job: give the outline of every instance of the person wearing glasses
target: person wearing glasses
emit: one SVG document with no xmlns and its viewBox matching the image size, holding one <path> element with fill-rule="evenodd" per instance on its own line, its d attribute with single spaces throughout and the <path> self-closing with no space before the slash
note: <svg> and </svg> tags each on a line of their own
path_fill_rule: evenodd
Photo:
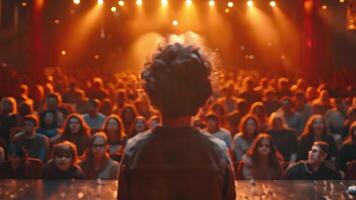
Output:
<svg viewBox="0 0 356 200">
<path fill-rule="evenodd" d="M 300 180 L 337 180 L 341 179 L 340 174 L 336 171 L 327 166 L 324 162 L 328 156 L 329 152 L 329 144 L 325 142 L 321 141 L 315 141 L 313 145 L 308 154 L 307 160 L 302 160 L 287 168 L 283 176 L 283 179 Z"/>
<path fill-rule="evenodd" d="M 118 175 L 119 163 L 115 161 L 110 158 L 108 138 L 104 132 L 97 132 L 91 137 L 89 147 L 86 152 L 80 164 L 79 164 L 84 173 L 85 179 L 109 179 L 116 180 Z"/>
</svg>

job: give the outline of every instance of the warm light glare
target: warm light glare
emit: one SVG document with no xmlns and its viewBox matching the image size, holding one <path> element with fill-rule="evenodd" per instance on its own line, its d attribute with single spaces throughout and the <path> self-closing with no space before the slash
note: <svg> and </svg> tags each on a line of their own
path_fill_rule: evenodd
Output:
<svg viewBox="0 0 356 200">
<path fill-rule="evenodd" d="M 229 13 L 230 11 L 227 7 L 225 10 L 225 13 Z"/>
<path fill-rule="evenodd" d="M 229 1 L 227 5 L 230 9 L 231 8 L 234 6 L 234 3 L 230 1 L 230 3 Z"/>
<path fill-rule="evenodd" d="M 60 20 L 59 19 L 55 19 L 54 22 L 55 24 L 59 24 L 60 22 Z"/>
<path fill-rule="evenodd" d="M 104 1 L 105 0 L 97 0 L 97 2 L 99 5 L 103 5 Z"/>
<path fill-rule="evenodd" d="M 322 8 L 324 10 L 328 9 L 327 8 L 327 5 L 322 5 L 321 9 Z"/>
<path fill-rule="evenodd" d="M 143 4 L 142 0 L 136 0 L 136 4 L 140 6 Z"/>
<path fill-rule="evenodd" d="M 340 3 L 344 3 L 346 1 L 344 0 L 339 0 Z"/>
<path fill-rule="evenodd" d="M 64 55 L 62 56 L 66 55 L 66 51 L 65 50 L 61 50 L 61 55 Z"/>
<path fill-rule="evenodd" d="M 174 26 L 178 26 L 179 22 L 177 20 L 173 20 L 172 25 Z"/>
<path fill-rule="evenodd" d="M 187 6 L 191 6 L 192 4 L 192 0 L 186 0 L 186 4 Z"/>
<path fill-rule="evenodd" d="M 247 3 L 247 5 L 248 7 L 252 7 L 254 4 L 252 0 L 248 0 Z"/>
<path fill-rule="evenodd" d="M 80 4 L 80 0 L 73 0 L 73 3 L 76 4 Z"/>
<path fill-rule="evenodd" d="M 24 7 L 26 7 L 28 5 L 27 2 L 22 2 L 21 6 L 22 5 Z"/>
<path fill-rule="evenodd" d="M 210 0 L 209 2 L 209 6 L 213 7 L 214 5 L 215 7 L 215 1 L 214 0 Z"/>
<path fill-rule="evenodd" d="M 168 0 L 161 0 L 161 5 L 166 6 L 168 4 Z"/>
<path fill-rule="evenodd" d="M 275 7 L 276 6 L 276 2 L 274 1 L 270 1 L 270 5 L 271 7 Z"/>
<path fill-rule="evenodd" d="M 115 7 L 111 7 L 111 12 L 116 12 L 117 10 L 117 8 Z"/>
<path fill-rule="evenodd" d="M 120 0 L 118 3 L 119 6 L 124 6 L 125 4 L 126 3 L 122 0 Z"/>
</svg>

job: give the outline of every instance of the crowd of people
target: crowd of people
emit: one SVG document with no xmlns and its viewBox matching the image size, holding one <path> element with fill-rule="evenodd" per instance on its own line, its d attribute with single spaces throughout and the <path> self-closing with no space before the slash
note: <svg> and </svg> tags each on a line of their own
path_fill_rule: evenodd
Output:
<svg viewBox="0 0 356 200">
<path fill-rule="evenodd" d="M 355 87 L 352 83 L 342 82 L 335 83 L 331 80 L 316 84 L 303 79 L 285 76 L 268 77 L 250 72 L 230 73 L 216 70 L 213 74 L 213 94 L 195 116 L 192 125 L 205 134 L 210 134 L 224 142 L 229 151 L 235 172 L 235 179 L 337 179 L 356 178 L 354 173 L 356 156 L 356 98 Z M 141 85 L 141 78 L 136 74 L 123 73 L 112 75 L 86 74 L 70 73 L 57 69 L 53 75 L 48 75 L 43 82 L 34 84 L 21 81 L 13 83 L 0 97 L 0 178 L 31 179 L 117 179 L 120 163 L 125 146 L 130 139 L 138 135 L 161 126 L 160 113 L 151 104 Z M 156 101 L 172 98 L 168 95 Z M 175 101 L 186 101 L 182 98 Z M 182 89 L 182 96 L 186 95 Z"/>
</svg>

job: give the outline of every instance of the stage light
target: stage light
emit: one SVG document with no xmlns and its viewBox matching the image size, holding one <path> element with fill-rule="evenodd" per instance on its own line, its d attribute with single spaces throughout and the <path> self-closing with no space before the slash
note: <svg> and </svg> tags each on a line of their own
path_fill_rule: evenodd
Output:
<svg viewBox="0 0 356 200">
<path fill-rule="evenodd" d="M 59 24 L 60 22 L 60 20 L 59 19 L 55 19 L 54 22 L 55 24 Z"/>
<path fill-rule="evenodd" d="M 276 7 L 276 2 L 274 1 L 270 1 L 270 3 L 269 3 L 271 7 Z"/>
<path fill-rule="evenodd" d="M 143 4 L 142 0 L 136 0 L 136 4 L 139 6 L 141 6 Z"/>
<path fill-rule="evenodd" d="M 227 5 L 230 9 L 231 8 L 234 6 L 234 3 L 230 1 L 230 3 L 229 1 Z"/>
<path fill-rule="evenodd" d="M 211 7 L 215 6 L 215 1 L 214 0 L 210 0 L 209 3 L 210 8 Z"/>
<path fill-rule="evenodd" d="M 320 7 L 324 10 L 327 10 L 327 5 L 322 5 L 322 7 Z"/>
<path fill-rule="evenodd" d="M 168 5 L 168 0 L 161 0 L 161 5 L 164 6 Z"/>
<path fill-rule="evenodd" d="M 26 7 L 28 5 L 27 2 L 23 2 L 20 4 L 24 7 Z"/>
<path fill-rule="evenodd" d="M 65 50 L 61 50 L 61 54 L 62 56 L 66 55 L 66 51 Z"/>
<path fill-rule="evenodd" d="M 95 60 L 99 60 L 100 58 L 101 57 L 97 54 L 95 54 L 94 57 Z"/>
<path fill-rule="evenodd" d="M 247 3 L 247 5 L 248 7 L 252 7 L 254 4 L 252 0 L 248 0 Z"/>
<path fill-rule="evenodd" d="M 344 3 L 346 1 L 344 0 L 339 0 L 340 3 Z"/>
<path fill-rule="evenodd" d="M 73 0 L 73 3 L 76 4 L 80 4 L 80 0 Z"/>
<path fill-rule="evenodd" d="M 117 8 L 115 7 L 111 7 L 111 12 L 116 12 L 117 10 Z"/>
<path fill-rule="evenodd" d="M 102 5 L 103 5 L 104 1 L 105 0 L 97 0 L 97 4 Z"/>
<path fill-rule="evenodd" d="M 178 26 L 179 22 L 177 20 L 173 20 L 172 23 L 173 26 Z"/>
<path fill-rule="evenodd" d="M 229 13 L 230 11 L 230 9 L 226 8 L 225 11 L 225 13 Z"/>
<path fill-rule="evenodd" d="M 186 0 L 186 4 L 187 6 L 191 6 L 192 4 L 192 0 Z"/>
<path fill-rule="evenodd" d="M 122 0 L 118 1 L 118 3 L 119 6 L 124 6 L 125 4 L 126 3 Z"/>
</svg>

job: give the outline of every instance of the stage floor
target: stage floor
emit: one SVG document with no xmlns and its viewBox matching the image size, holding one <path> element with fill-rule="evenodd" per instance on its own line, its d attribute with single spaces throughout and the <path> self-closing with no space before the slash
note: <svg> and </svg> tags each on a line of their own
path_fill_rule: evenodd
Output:
<svg viewBox="0 0 356 200">
<path fill-rule="evenodd" d="M 86 180 L 68 181 L 54 181 L 32 180 L 0 180 L 0 200 L 17 199 L 25 200 L 50 199 L 56 200 L 63 199 L 78 199 L 97 200 L 101 199 L 106 200 L 116 199 L 117 193 L 117 181 Z M 352 196 L 347 193 L 347 188 L 352 185 L 356 185 L 356 180 L 348 181 L 343 180 L 339 181 L 258 181 L 254 182 L 250 181 L 236 181 L 237 200 L 255 200 L 282 200 L 286 199 L 289 200 L 298 199 L 307 200 L 312 199 L 319 200 L 323 199 L 342 200 L 356 199 L 356 196 Z"/>
</svg>

